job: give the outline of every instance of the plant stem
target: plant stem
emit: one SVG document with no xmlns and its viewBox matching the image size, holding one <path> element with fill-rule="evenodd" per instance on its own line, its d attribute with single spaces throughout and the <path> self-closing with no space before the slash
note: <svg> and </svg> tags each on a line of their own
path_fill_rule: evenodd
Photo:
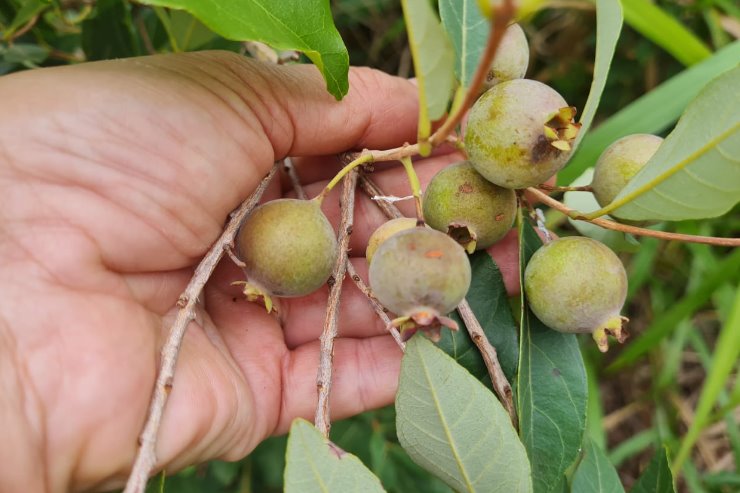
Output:
<svg viewBox="0 0 740 493">
<path fill-rule="evenodd" d="M 342 168 L 332 179 L 315 199 L 320 203 L 321 203 L 327 194 L 338 184 L 340 180 L 350 172 L 359 166 L 374 161 L 373 155 L 372 153 L 363 151 L 362 153 L 353 158 L 351 162 Z"/>
<path fill-rule="evenodd" d="M 554 192 L 582 191 L 587 192 L 593 192 L 593 188 L 589 185 L 581 186 L 557 186 L 542 184 L 537 186 L 538 189 Z"/>
<path fill-rule="evenodd" d="M 457 109 L 429 139 L 429 143 L 434 147 L 444 142 L 449 134 L 453 132 L 478 96 L 491 64 L 500 45 L 505 31 L 508 25 L 513 18 L 515 11 L 515 7 L 512 0 L 504 0 L 501 4 L 495 7 L 491 17 L 491 29 L 484 52 L 480 60 L 464 99 Z"/>
<path fill-rule="evenodd" d="M 283 168 L 288 176 L 298 199 L 305 200 L 308 198 L 301 184 L 300 179 L 296 171 L 291 158 L 286 157 L 283 162 Z"/>
<path fill-rule="evenodd" d="M 412 161 L 410 157 L 403 157 L 401 161 L 406 171 L 414 199 L 416 208 L 417 224 L 419 226 L 423 226 L 424 224 L 423 212 L 421 194 L 421 186 L 417 175 L 414 169 Z"/>
<path fill-rule="evenodd" d="M 706 244 L 718 246 L 724 246 L 733 247 L 740 246 L 740 238 L 727 238 L 693 235 L 657 231 L 623 224 L 601 218 L 588 219 L 580 212 L 572 209 L 534 187 L 526 189 L 545 204 L 576 220 L 582 220 L 599 226 L 606 229 L 614 230 L 641 236 L 647 236 L 667 240 Z"/>
<path fill-rule="evenodd" d="M 365 174 L 361 174 L 359 178 L 359 185 L 362 190 L 368 197 L 372 198 L 383 194 L 382 190 Z M 392 219 L 404 217 L 398 208 L 390 202 L 378 200 L 374 200 L 377 207 L 381 209 L 384 214 L 389 218 Z"/>
<path fill-rule="evenodd" d="M 357 170 L 351 169 L 344 181 L 341 202 L 341 217 L 339 229 L 339 239 L 338 254 L 333 273 L 334 282 L 330 285 L 330 289 L 323 331 L 320 337 L 320 357 L 317 382 L 318 399 L 315 416 L 315 426 L 322 434 L 328 438 L 331 425 L 329 400 L 332 382 L 334 342 L 338 331 L 338 318 L 341 292 L 348 262 L 348 251 L 350 235 L 352 231 L 355 199 L 355 192 L 358 174 Z"/>
<path fill-rule="evenodd" d="M 278 171 L 280 163 L 276 163 L 254 191 L 231 216 L 224 230 L 197 267 L 190 281 L 176 303 L 180 309 L 169 331 L 167 339 L 161 351 L 161 361 L 151 400 L 145 425 L 139 439 L 140 444 L 133 467 L 123 493 L 144 493 L 150 473 L 156 464 L 156 448 L 157 436 L 166 402 L 173 385 L 174 372 L 181 344 L 189 323 L 195 319 L 195 308 L 203 288 L 228 247 L 232 245 L 236 234 L 242 222 L 257 204 L 270 182 Z"/>
</svg>

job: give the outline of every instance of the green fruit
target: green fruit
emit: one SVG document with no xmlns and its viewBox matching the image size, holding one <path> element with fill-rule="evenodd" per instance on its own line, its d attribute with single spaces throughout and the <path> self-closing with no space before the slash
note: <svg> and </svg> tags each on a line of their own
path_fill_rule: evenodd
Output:
<svg viewBox="0 0 740 493">
<path fill-rule="evenodd" d="M 396 233 L 404 230 L 413 228 L 417 226 L 417 220 L 413 218 L 403 217 L 392 219 L 384 223 L 373 232 L 368 241 L 366 249 L 366 260 L 369 266 L 377 248 L 390 237 Z"/>
<path fill-rule="evenodd" d="M 264 204 L 256 208 L 240 228 L 237 238 L 237 255 L 244 263 L 249 285 L 255 286 L 264 294 L 286 297 L 291 297 L 307 295 L 322 286 L 330 275 L 337 257 L 337 243 L 334 230 L 317 202 L 293 199 L 279 199 Z"/>
<path fill-rule="evenodd" d="M 539 82 L 525 79 L 517 79 L 500 83 L 489 90 L 473 105 L 468 118 L 465 136 L 465 147 L 470 160 L 476 170 L 488 180 L 504 188 L 519 189 L 537 185 L 546 181 L 565 165 L 571 154 L 571 144 L 577 135 L 580 125 L 573 122 L 575 112 L 556 91 Z"/>
<path fill-rule="evenodd" d="M 501 82 L 516 79 L 520 79 L 524 77 L 528 68 L 529 56 L 529 46 L 525 34 L 519 24 L 514 23 L 507 27 L 505 31 L 486 79 L 483 86 L 488 89 Z"/>
<path fill-rule="evenodd" d="M 604 207 L 611 203 L 626 185 L 644 166 L 654 154 L 663 141 L 661 137 L 648 134 L 635 134 L 621 138 L 610 145 L 600 156 L 595 166 L 592 186 L 594 195 L 600 206 Z"/>
<path fill-rule="evenodd" d="M 432 228 L 448 234 L 470 252 L 487 248 L 504 236 L 511 229 L 516 213 L 516 197 L 514 191 L 500 187 L 488 181 L 479 174 L 469 162 L 465 161 L 444 168 L 435 175 L 427 186 L 423 198 L 423 211 L 425 220 Z"/>
<path fill-rule="evenodd" d="M 435 324 L 450 325 L 443 316 L 454 309 L 464 298 L 469 288 L 471 279 L 471 268 L 467 255 L 462 247 L 448 236 L 432 229 L 418 227 L 396 233 L 380 245 L 375 254 L 369 268 L 369 282 L 374 295 L 388 309 L 400 316 L 401 325 L 407 321 L 416 326 L 427 326 Z"/>
<path fill-rule="evenodd" d="M 557 239 L 547 244 L 535 252 L 525 269 L 524 286 L 528 304 L 533 312 L 544 324 L 557 331 L 569 333 L 591 333 L 602 351 L 608 349 L 606 333 L 610 333 L 622 341 L 626 335 L 621 328 L 624 318 L 619 315 L 627 294 L 627 276 L 621 261 L 609 248 L 597 241 L 586 237 L 575 236 Z"/>
</svg>

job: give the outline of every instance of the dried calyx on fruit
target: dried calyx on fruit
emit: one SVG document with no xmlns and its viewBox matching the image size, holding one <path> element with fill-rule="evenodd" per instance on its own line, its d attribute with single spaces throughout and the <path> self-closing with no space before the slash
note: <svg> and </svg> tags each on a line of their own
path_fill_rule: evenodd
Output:
<svg viewBox="0 0 740 493">
<path fill-rule="evenodd" d="M 500 187 L 483 178 L 469 162 L 465 161 L 447 167 L 438 172 L 432 179 L 425 190 L 423 198 L 423 213 L 427 224 L 438 231 L 445 232 L 458 242 L 470 253 L 476 250 L 488 248 L 501 238 L 511 229 L 516 213 L 516 197 L 513 190 Z"/>
<path fill-rule="evenodd" d="M 632 178 L 640 171 L 655 153 L 663 141 L 661 137 L 649 134 L 632 134 L 624 137 L 616 141 L 606 148 L 597 161 L 591 186 L 595 197 L 600 206 L 604 207 L 611 203 Z M 612 217 L 619 217 L 613 211 Z"/>
<path fill-rule="evenodd" d="M 621 343 L 628 337 L 622 325 L 627 319 L 619 315 L 627 294 L 627 276 L 621 261 L 610 249 L 598 241 L 585 237 L 574 236 L 556 239 L 535 252 L 525 269 L 524 287 L 528 304 L 535 315 L 547 326 L 557 331 L 569 333 L 591 333 L 602 353 L 608 350 L 608 334 L 612 335 Z"/>
<path fill-rule="evenodd" d="M 402 217 L 400 218 L 395 218 L 385 222 L 373 232 L 368 241 L 366 249 L 366 260 L 369 265 L 375 252 L 382 243 L 390 237 L 400 231 L 413 228 L 417 226 L 417 219 L 413 218 Z"/>
<path fill-rule="evenodd" d="M 337 256 L 337 243 L 334 230 L 321 210 L 319 202 L 314 200 L 278 199 L 264 204 L 256 208 L 239 229 L 236 245 L 238 258 L 245 264 L 244 270 L 247 276 L 244 293 L 251 302 L 263 297 L 267 310 L 271 310 L 272 302 L 270 296 L 287 297 L 303 296 L 313 292 L 325 283 L 330 275 Z"/>
<path fill-rule="evenodd" d="M 510 80 L 523 78 L 527 71 L 529 59 L 529 46 L 524 32 L 519 24 L 514 23 L 508 26 L 504 33 L 499 46 L 484 83 L 484 89 L 489 89 L 499 83 Z"/>
<path fill-rule="evenodd" d="M 445 316 L 459 304 L 467 293 L 471 279 L 471 268 L 467 255 L 461 246 L 445 234 L 429 228 L 416 227 L 394 234 L 381 244 L 375 253 L 369 269 L 369 282 L 373 293 L 384 306 L 400 317 L 393 320 L 393 325 L 399 328 L 403 338 L 407 339 L 418 330 L 428 331 L 432 340 L 439 340 L 441 325 L 457 331 L 457 324 Z"/>
<path fill-rule="evenodd" d="M 581 125 L 574 122 L 576 110 L 568 105 L 558 93 L 546 85 L 536 81 L 525 79 L 517 79 L 498 84 L 488 91 L 473 105 L 468 118 L 465 136 L 465 147 L 471 162 L 478 172 L 491 182 L 506 188 L 519 189 L 537 185 L 544 182 L 562 168 L 570 157 L 573 142 Z"/>
</svg>

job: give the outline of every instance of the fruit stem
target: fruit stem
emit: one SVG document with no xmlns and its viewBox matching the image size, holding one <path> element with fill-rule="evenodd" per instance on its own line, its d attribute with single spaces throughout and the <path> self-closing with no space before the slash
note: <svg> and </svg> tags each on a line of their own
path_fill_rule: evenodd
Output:
<svg viewBox="0 0 740 493">
<path fill-rule="evenodd" d="M 332 179 L 321 192 L 321 193 L 314 198 L 319 204 L 321 204 L 326 195 L 341 181 L 341 179 L 351 171 L 359 166 L 373 161 L 373 154 L 364 152 L 357 157 L 341 169 Z"/>
<path fill-rule="evenodd" d="M 424 226 L 423 210 L 422 205 L 422 195 L 420 182 L 414 169 L 412 161 L 410 157 L 403 157 L 401 161 L 406 171 L 409 182 L 415 202 L 416 208 L 417 226 Z"/>
</svg>

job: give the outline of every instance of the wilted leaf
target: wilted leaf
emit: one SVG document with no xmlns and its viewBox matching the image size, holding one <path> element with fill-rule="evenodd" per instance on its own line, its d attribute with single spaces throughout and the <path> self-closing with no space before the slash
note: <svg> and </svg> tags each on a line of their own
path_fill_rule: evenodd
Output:
<svg viewBox="0 0 740 493">
<path fill-rule="evenodd" d="M 417 334 L 408 342 L 403 359 L 398 393 L 396 397 L 397 431 L 400 443 L 416 463 L 433 473 L 458 492 L 515 493 L 532 491 L 529 463 L 524 449 L 505 410 L 493 394 L 463 368 L 421 335 Z"/>
</svg>

